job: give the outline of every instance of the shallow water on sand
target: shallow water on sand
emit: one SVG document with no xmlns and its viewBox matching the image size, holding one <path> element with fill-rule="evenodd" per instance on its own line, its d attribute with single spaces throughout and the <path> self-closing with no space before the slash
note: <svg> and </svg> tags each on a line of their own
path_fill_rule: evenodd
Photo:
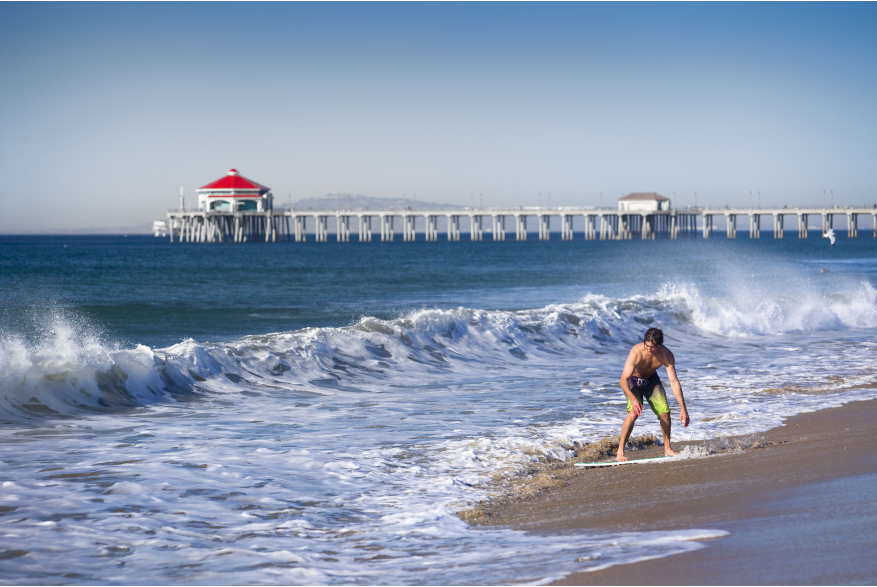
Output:
<svg viewBox="0 0 877 587">
<path fill-rule="evenodd" d="M 615 535 L 535 536 L 511 530 L 472 530 L 453 513 L 486 495 L 485 481 L 518 472 L 535 459 L 566 458 L 574 444 L 617 434 L 626 403 L 616 383 L 627 351 L 649 326 L 661 326 L 674 353 L 694 424 L 674 431 L 674 439 L 701 439 L 758 431 L 780 424 L 784 416 L 877 395 L 872 364 L 877 350 L 877 248 L 871 239 L 841 240 L 833 249 L 817 239 L 773 241 L 402 243 L 213 246 L 173 245 L 147 237 L 3 237 L 0 253 L 3 305 L 0 351 L 0 571 L 13 583 L 488 583 L 541 581 L 581 570 L 700 548 L 695 539 L 723 535 L 713 530 Z M 657 422 L 646 416 L 636 431 L 658 433 Z"/>
</svg>

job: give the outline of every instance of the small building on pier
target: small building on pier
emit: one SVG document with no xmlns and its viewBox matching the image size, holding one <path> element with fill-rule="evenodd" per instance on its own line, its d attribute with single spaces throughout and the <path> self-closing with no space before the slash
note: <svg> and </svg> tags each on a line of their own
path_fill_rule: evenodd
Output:
<svg viewBox="0 0 877 587">
<path fill-rule="evenodd" d="M 647 212 L 665 210 L 671 209 L 671 202 L 669 198 L 653 192 L 646 193 L 638 192 L 626 195 L 618 200 L 618 210 L 628 212 Z"/>
<path fill-rule="evenodd" d="M 231 169 L 225 176 L 198 189 L 199 210 L 207 212 L 229 212 L 244 211 L 265 212 L 273 209 L 273 196 L 269 187 L 264 186 L 239 174 L 236 169 Z"/>
</svg>

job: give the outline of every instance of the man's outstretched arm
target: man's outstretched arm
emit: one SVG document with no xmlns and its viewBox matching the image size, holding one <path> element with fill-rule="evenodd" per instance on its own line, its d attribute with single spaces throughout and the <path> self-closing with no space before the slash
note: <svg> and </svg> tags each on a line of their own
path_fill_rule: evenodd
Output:
<svg viewBox="0 0 877 587">
<path fill-rule="evenodd" d="M 671 352 L 670 355 L 670 360 L 665 365 L 672 390 L 675 397 L 680 406 L 680 421 L 685 428 L 689 425 L 690 420 L 684 400 L 683 392 L 679 381 L 676 374 L 675 365 L 675 360 Z"/>
</svg>

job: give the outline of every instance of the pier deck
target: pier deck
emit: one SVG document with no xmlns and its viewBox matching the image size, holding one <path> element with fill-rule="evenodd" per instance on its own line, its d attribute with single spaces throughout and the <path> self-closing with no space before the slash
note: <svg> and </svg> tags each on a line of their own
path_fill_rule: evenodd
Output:
<svg viewBox="0 0 877 587">
<path fill-rule="evenodd" d="M 845 207 L 823 208 L 684 208 L 645 212 L 608 209 L 564 207 L 554 208 L 478 208 L 458 210 L 337 210 L 311 211 L 285 210 L 260 212 L 250 211 L 170 211 L 167 215 L 167 227 L 171 241 L 207 243 L 224 242 L 271 242 L 286 241 L 303 242 L 308 239 L 308 228 L 313 229 L 310 237 L 318 242 L 328 242 L 330 232 L 329 219 L 333 220 L 336 241 L 349 242 L 352 229 L 360 242 L 370 242 L 377 231 L 381 241 L 393 241 L 400 227 L 402 241 L 414 241 L 419 233 L 428 241 L 437 241 L 439 232 L 446 232 L 448 242 L 461 240 L 461 219 L 467 219 L 469 241 L 483 241 L 485 231 L 490 233 L 493 241 L 503 241 L 511 223 L 516 240 L 527 240 L 531 227 L 539 240 L 550 240 L 550 218 L 560 218 L 562 240 L 573 240 L 576 231 L 586 240 L 615 240 L 668 238 L 675 239 L 681 234 L 713 236 L 715 217 L 725 216 L 727 238 L 737 238 L 739 216 L 748 218 L 749 238 L 760 238 L 762 217 L 772 217 L 773 238 L 783 238 L 785 217 L 792 216 L 797 220 L 798 238 L 807 238 L 810 217 L 819 217 L 822 234 L 833 227 L 835 216 L 846 217 L 847 237 L 858 237 L 859 216 L 871 215 L 874 235 L 877 239 L 877 209 Z M 584 230 L 573 231 L 573 220 L 579 216 L 584 220 Z"/>
</svg>

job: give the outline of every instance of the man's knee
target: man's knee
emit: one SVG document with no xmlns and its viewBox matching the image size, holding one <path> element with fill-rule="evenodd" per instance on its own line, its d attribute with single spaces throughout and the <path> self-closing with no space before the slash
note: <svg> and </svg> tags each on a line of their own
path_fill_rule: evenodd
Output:
<svg viewBox="0 0 877 587">
<path fill-rule="evenodd" d="M 671 421 L 671 416 L 669 412 L 666 412 L 659 415 L 659 419 L 663 422 L 669 424 Z"/>
</svg>

